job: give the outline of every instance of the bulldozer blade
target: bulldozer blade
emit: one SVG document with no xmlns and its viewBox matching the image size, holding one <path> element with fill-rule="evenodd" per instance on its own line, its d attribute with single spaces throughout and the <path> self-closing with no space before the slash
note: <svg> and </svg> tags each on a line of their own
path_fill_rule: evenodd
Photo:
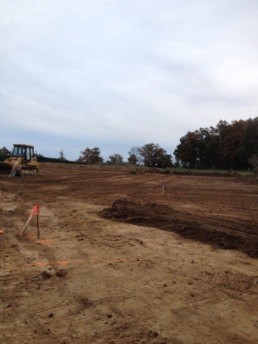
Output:
<svg viewBox="0 0 258 344">
<path fill-rule="evenodd" d="M 12 173 L 13 175 L 12 171 L 13 169 L 11 165 L 4 163 L 0 163 L 0 176 L 8 176 Z M 15 177 L 15 174 L 14 175 Z"/>
<path fill-rule="evenodd" d="M 17 171 L 15 168 L 12 168 L 10 173 L 9 176 L 10 177 L 15 177 L 17 174 L 18 176 Z"/>
</svg>

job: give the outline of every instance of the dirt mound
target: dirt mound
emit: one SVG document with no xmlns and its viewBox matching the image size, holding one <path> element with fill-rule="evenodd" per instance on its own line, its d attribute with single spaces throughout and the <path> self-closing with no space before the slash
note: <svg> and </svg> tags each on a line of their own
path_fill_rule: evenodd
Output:
<svg viewBox="0 0 258 344">
<path fill-rule="evenodd" d="M 153 203 L 138 203 L 132 200 L 126 199 L 121 199 L 115 201 L 110 208 L 103 209 L 100 215 L 105 218 L 143 226 L 155 227 L 164 230 L 174 232 L 182 236 L 182 237 L 208 243 L 218 248 L 239 250 L 246 253 L 252 257 L 258 257 L 258 238 L 255 232 L 250 233 L 246 233 L 238 228 L 234 228 L 234 223 L 230 226 L 220 226 L 219 220 L 215 223 L 197 216 L 192 215 L 179 212 L 172 209 L 166 205 Z"/>
</svg>

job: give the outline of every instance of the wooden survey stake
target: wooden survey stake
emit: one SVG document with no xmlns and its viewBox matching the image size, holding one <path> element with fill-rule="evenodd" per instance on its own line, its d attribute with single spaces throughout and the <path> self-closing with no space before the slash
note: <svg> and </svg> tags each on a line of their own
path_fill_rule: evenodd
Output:
<svg viewBox="0 0 258 344">
<path fill-rule="evenodd" d="M 40 236 L 40 209 L 38 205 L 37 210 L 37 237 L 39 240 Z"/>
<path fill-rule="evenodd" d="M 19 239 L 19 241 L 25 232 L 27 227 L 31 221 L 34 214 L 37 209 L 37 238 L 40 238 L 40 207 L 37 205 L 35 205 L 28 219 L 21 232 Z"/>
</svg>

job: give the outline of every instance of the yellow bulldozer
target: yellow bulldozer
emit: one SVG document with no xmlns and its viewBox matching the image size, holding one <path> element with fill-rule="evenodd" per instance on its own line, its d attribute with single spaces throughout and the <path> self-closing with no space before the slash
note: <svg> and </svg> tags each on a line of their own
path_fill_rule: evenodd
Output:
<svg viewBox="0 0 258 344">
<path fill-rule="evenodd" d="M 14 144 L 13 150 L 10 158 L 5 159 L 3 163 L 0 163 L 0 175 L 8 176 L 12 177 L 16 176 L 20 176 L 24 174 L 31 174 L 35 175 L 38 174 L 39 164 L 35 155 L 34 150 L 34 146 L 30 145 L 22 144 Z"/>
</svg>

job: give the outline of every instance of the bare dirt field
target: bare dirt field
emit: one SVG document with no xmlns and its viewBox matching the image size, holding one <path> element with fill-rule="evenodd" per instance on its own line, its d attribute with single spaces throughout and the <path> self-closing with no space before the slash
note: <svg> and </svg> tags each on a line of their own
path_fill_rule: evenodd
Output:
<svg viewBox="0 0 258 344">
<path fill-rule="evenodd" d="M 123 168 L 89 168 L 74 165 L 42 164 L 39 176 L 12 178 L 0 178 L 0 242 L 0 283 L 1 287 L 0 306 L 0 344 L 28 343 L 47 344 L 130 344 L 218 344 L 257 344 L 258 338 L 258 177 L 166 175 L 156 173 L 134 174 Z M 36 214 L 20 241 L 19 235 L 35 204 L 40 206 L 41 238 L 36 238 Z M 162 182 L 165 182 L 165 193 L 162 192 Z"/>
</svg>

